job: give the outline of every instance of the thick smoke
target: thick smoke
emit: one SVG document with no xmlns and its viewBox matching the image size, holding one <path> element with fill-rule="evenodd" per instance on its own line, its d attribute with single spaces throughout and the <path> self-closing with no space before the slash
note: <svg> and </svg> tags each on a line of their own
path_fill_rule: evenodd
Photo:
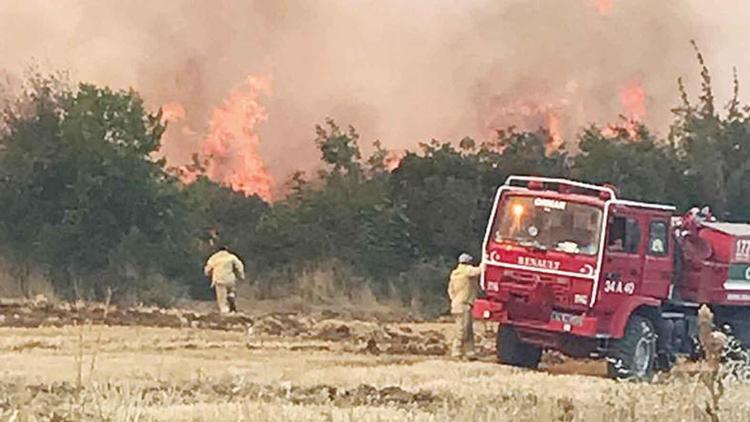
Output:
<svg viewBox="0 0 750 422">
<path fill-rule="evenodd" d="M 125 2 L 90 0 L 55 2 L 43 0 L 5 0 L 0 7 L 0 25 L 3 37 L 0 67 L 17 74 L 34 57 L 47 67 L 69 69 L 72 79 L 138 89 L 153 107 L 174 102 L 184 105 L 185 117 L 170 129 L 165 151 L 175 164 L 188 160 L 207 131 L 211 111 L 251 74 L 273 78 L 272 95 L 262 98 L 269 120 L 259 126 L 260 152 L 276 180 L 282 180 L 295 168 L 307 169 L 317 164 L 313 126 L 329 116 L 358 128 L 364 139 L 381 139 L 387 148 L 406 148 L 431 138 L 455 140 L 467 135 L 484 140 L 494 128 L 508 124 L 533 125 L 545 121 L 533 118 L 535 113 L 554 113 L 564 137 L 590 122 L 611 123 L 623 112 L 622 88 L 641 85 L 645 93 L 645 121 L 663 132 L 670 119 L 669 109 L 677 103 L 676 78 L 683 75 L 694 85 L 697 66 L 688 40 L 695 38 L 706 54 L 721 98 L 725 98 L 731 87 L 731 66 L 738 65 L 741 80 L 750 80 L 750 58 L 743 57 L 749 33 L 750 6 L 743 0 L 666 2 L 650 0 L 482 0 L 459 2 L 426 0 L 216 1 L 209 2 L 132 0 Z"/>
</svg>

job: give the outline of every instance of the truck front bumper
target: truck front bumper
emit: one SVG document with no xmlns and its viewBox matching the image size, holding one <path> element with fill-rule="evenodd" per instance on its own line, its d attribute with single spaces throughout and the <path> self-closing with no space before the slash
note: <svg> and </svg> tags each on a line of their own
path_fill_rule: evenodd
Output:
<svg viewBox="0 0 750 422">
<path fill-rule="evenodd" d="M 533 331 L 552 333 L 562 333 L 591 338 L 599 338 L 608 337 L 597 333 L 600 333 L 599 327 L 605 322 L 600 318 L 594 316 L 580 315 L 558 311 L 553 311 L 549 320 L 544 321 L 528 319 L 509 319 L 507 310 L 502 302 L 497 302 L 485 299 L 477 299 L 474 303 L 472 310 L 473 317 L 477 320 L 497 322 L 514 326 L 521 329 L 519 331 L 531 333 Z"/>
</svg>

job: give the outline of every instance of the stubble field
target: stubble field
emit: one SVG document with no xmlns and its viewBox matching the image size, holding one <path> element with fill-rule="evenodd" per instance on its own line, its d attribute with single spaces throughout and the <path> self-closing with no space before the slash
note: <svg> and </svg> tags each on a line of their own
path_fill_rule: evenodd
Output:
<svg viewBox="0 0 750 422">
<path fill-rule="evenodd" d="M 547 355 L 540 371 L 523 370 L 495 364 L 492 348 L 494 327 L 477 323 L 482 358 L 473 362 L 454 361 L 445 357 L 450 324 L 443 322 L 408 322 L 356 319 L 328 313 L 259 315 L 222 318 L 216 315 L 154 310 L 120 311 L 100 308 L 70 309 L 58 314 L 49 304 L 40 308 L 0 306 L 0 420 L 40 420 L 285 421 L 475 420 L 480 421 L 560 421 L 629 420 L 691 421 L 712 420 L 705 408 L 711 396 L 692 366 L 685 366 L 649 385 L 609 381 L 601 376 L 604 367 L 600 363 L 568 360 Z M 750 416 L 750 388 L 742 383 L 730 382 L 718 403 L 718 420 L 747 420 Z M 130 319 L 140 325 L 121 326 Z"/>
</svg>

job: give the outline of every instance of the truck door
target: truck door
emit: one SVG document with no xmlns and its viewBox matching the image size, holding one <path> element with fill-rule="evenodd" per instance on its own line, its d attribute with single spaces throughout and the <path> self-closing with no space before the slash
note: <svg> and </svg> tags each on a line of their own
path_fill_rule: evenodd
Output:
<svg viewBox="0 0 750 422">
<path fill-rule="evenodd" d="M 663 217 L 652 217 L 649 222 L 643 270 L 643 283 L 641 289 L 641 294 L 662 299 L 667 297 L 669 293 L 669 288 L 672 279 L 673 263 L 672 257 L 673 247 L 670 243 L 669 227 L 670 227 L 668 219 Z"/>
<path fill-rule="evenodd" d="M 598 295 L 605 307 L 609 304 L 613 308 L 622 300 L 639 292 L 639 286 L 642 275 L 643 259 L 642 232 L 641 222 L 638 215 L 626 209 L 615 208 L 608 222 L 605 250 Z"/>
</svg>

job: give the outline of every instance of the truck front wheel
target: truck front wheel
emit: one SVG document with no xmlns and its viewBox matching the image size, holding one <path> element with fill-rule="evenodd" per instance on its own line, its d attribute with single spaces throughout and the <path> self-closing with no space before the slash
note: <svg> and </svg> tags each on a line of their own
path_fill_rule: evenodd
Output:
<svg viewBox="0 0 750 422">
<path fill-rule="evenodd" d="M 534 369 L 538 366 L 541 356 L 541 348 L 522 342 L 519 338 L 514 327 L 500 324 L 498 327 L 496 345 L 497 358 L 500 363 L 514 366 Z"/>
<path fill-rule="evenodd" d="M 656 333 L 650 320 L 640 315 L 632 315 L 627 324 L 624 335 L 621 339 L 615 341 L 611 344 L 607 359 L 608 363 L 608 375 L 613 378 L 628 379 L 647 381 L 653 377 L 656 354 Z"/>
</svg>

